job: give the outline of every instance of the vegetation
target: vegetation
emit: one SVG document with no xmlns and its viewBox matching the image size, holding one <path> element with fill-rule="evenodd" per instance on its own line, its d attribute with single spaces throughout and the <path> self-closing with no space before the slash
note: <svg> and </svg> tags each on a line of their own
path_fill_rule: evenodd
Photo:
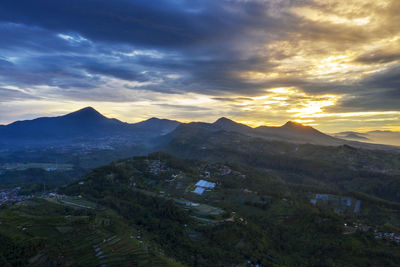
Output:
<svg viewBox="0 0 400 267">
<path fill-rule="evenodd" d="M 122 159 L 94 169 L 82 177 L 83 172 L 101 162 L 117 158 L 132 152 L 129 148 L 124 153 L 108 151 L 103 154 L 84 154 L 64 158 L 62 164 L 73 164 L 73 170 L 47 171 L 39 168 L 3 171 L 0 180 L 9 186 L 23 185 L 18 193 L 26 195 L 37 194 L 33 197 L 20 202 L 0 206 L 0 262 L 2 266 L 98 266 L 104 264 L 108 266 L 134 265 L 145 266 L 230 266 L 234 265 L 289 266 L 397 266 L 400 261 L 400 243 L 381 236 L 380 233 L 400 235 L 399 161 L 399 155 L 387 152 L 362 150 L 347 146 L 331 147 L 270 141 L 225 131 L 209 132 L 185 132 L 164 137 L 158 144 L 166 152 L 157 152 L 144 156 Z M 200 179 L 215 183 L 215 188 L 206 188 L 200 195 L 194 192 Z M 42 161 L 32 160 L 30 162 L 49 162 L 44 155 Z"/>
<path fill-rule="evenodd" d="M 347 145 L 333 147 L 304 144 L 297 144 L 253 138 L 232 132 L 197 132 L 186 131 L 175 134 L 172 139 L 166 140 L 163 149 L 175 155 L 186 158 L 195 158 L 210 161 L 238 163 L 246 166 L 265 170 L 274 174 L 289 183 L 309 185 L 328 188 L 344 192 L 358 191 L 392 201 L 400 202 L 400 195 L 397 190 L 400 186 L 400 153 L 395 153 L 354 148 Z"/>
<path fill-rule="evenodd" d="M 396 266 L 400 259 L 400 246 L 394 242 L 388 242 L 376 239 L 372 231 L 357 231 L 352 234 L 344 234 L 344 224 L 356 222 L 398 231 L 398 227 L 386 220 L 379 222 L 369 218 L 376 218 L 372 214 L 378 212 L 386 218 L 398 218 L 399 207 L 393 203 L 374 198 L 369 199 L 359 194 L 354 193 L 353 197 L 361 197 L 365 207 L 358 213 L 338 213 L 326 205 L 312 205 L 309 198 L 319 188 L 288 184 L 275 176 L 247 166 L 216 164 L 193 160 L 188 161 L 179 159 L 164 153 L 156 153 L 145 157 L 123 160 L 97 169 L 83 179 L 84 184 L 74 183 L 64 188 L 62 192 L 71 195 L 80 195 L 121 215 L 129 224 L 141 229 L 148 237 L 149 241 L 154 243 L 169 256 L 186 265 L 226 265 L 252 263 L 257 263 L 263 266 L 367 266 L 373 264 L 377 266 Z M 190 184 L 207 169 L 212 173 L 208 179 L 218 183 L 217 188 L 200 196 L 185 191 L 186 186 L 181 186 L 181 192 L 175 188 L 180 184 Z M 184 197 L 187 201 L 206 203 L 219 207 L 226 211 L 224 216 L 218 217 L 196 214 L 194 210 L 178 204 L 174 201 L 175 197 Z M 153 161 L 160 164 L 162 171 L 157 174 L 152 173 L 150 167 Z M 175 173 L 180 173 L 182 177 L 171 183 L 170 176 Z M 222 174 L 226 167 L 230 170 L 229 174 Z M 341 194 L 337 190 L 329 193 Z"/>
</svg>

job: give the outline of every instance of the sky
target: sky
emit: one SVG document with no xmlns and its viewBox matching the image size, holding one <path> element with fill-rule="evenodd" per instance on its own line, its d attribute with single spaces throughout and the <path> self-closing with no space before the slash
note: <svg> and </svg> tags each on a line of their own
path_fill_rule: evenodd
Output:
<svg viewBox="0 0 400 267">
<path fill-rule="evenodd" d="M 264 125 L 281 125 L 290 120 L 313 126 L 325 132 L 385 130 L 400 131 L 400 1 L 396 0 L 147 0 L 115 0 L 111 1 L 77 0 L 62 1 L 46 0 L 2 0 L 0 6 L 0 124 L 43 116 L 57 116 L 91 105 L 104 115 L 129 122 L 136 122 L 152 117 L 176 119 L 183 122 L 194 121 L 213 121 L 222 116 L 253 126 Z"/>
</svg>

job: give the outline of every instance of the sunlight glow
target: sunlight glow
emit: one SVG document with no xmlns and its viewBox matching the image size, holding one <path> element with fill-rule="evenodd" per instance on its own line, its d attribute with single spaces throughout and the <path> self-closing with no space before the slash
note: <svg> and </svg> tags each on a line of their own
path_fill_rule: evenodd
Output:
<svg viewBox="0 0 400 267">
<path fill-rule="evenodd" d="M 349 18 L 326 12 L 322 12 L 321 10 L 314 9 L 310 7 L 296 7 L 298 8 L 293 8 L 290 10 L 292 13 L 305 18 L 312 21 L 318 22 L 327 22 L 335 24 L 346 24 L 358 26 L 362 26 L 370 23 L 370 21 L 371 21 L 369 17 Z"/>
<path fill-rule="evenodd" d="M 295 117 L 297 117 L 302 118 L 320 114 L 323 112 L 323 108 L 335 105 L 338 99 L 338 96 L 334 95 L 325 95 L 318 98 L 310 99 L 305 101 L 300 108 L 293 108 L 288 110 L 287 112 L 291 113 L 295 113 Z"/>
</svg>

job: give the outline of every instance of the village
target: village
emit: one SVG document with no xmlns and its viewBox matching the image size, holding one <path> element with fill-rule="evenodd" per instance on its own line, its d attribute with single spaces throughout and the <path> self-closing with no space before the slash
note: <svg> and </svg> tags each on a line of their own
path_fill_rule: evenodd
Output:
<svg viewBox="0 0 400 267">
<path fill-rule="evenodd" d="M 0 192 L 0 205 L 5 204 L 13 204 L 22 202 L 32 197 L 32 195 L 27 196 L 25 195 L 19 195 L 19 190 L 20 192 L 21 187 L 14 187 L 16 188 L 5 189 L 1 189 Z"/>
<path fill-rule="evenodd" d="M 221 196 L 222 185 L 220 180 L 224 177 L 231 176 L 237 177 L 244 180 L 247 176 L 225 165 L 219 164 L 201 164 L 196 167 L 197 175 L 192 176 L 184 173 L 180 170 L 169 167 L 161 160 L 151 160 L 147 161 L 149 172 L 154 176 L 165 177 L 158 182 L 158 187 L 155 180 L 148 181 L 148 185 L 152 185 L 150 189 L 159 188 L 152 192 L 146 190 L 135 188 L 135 189 L 147 194 L 174 200 L 176 204 L 181 205 L 186 210 L 194 212 L 191 217 L 202 223 L 216 225 L 225 222 L 230 222 L 246 223 L 246 220 L 237 215 L 235 211 L 228 212 L 218 207 Z M 244 195 L 252 194 L 253 192 L 245 188 L 239 191 Z"/>
<path fill-rule="evenodd" d="M 371 231 L 373 232 L 375 238 L 383 240 L 397 242 L 395 243 L 400 244 L 400 235 L 399 233 L 389 232 L 380 231 L 369 225 L 363 224 L 358 222 L 354 222 L 350 224 L 346 223 L 344 225 L 344 230 L 343 234 L 354 234 L 360 231 L 362 232 L 366 232 Z"/>
</svg>

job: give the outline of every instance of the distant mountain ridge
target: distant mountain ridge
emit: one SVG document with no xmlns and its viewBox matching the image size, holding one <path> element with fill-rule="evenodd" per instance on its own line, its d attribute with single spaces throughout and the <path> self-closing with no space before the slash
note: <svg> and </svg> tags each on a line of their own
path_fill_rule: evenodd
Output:
<svg viewBox="0 0 400 267">
<path fill-rule="evenodd" d="M 354 140 L 379 144 L 393 145 L 400 146 L 400 132 L 386 131 L 378 130 L 374 130 L 376 131 L 360 132 L 349 131 L 347 132 L 342 132 L 333 134 L 333 136 L 343 139 L 350 140 Z"/>
<path fill-rule="evenodd" d="M 171 142 L 176 138 L 181 139 L 185 139 L 189 141 L 198 139 L 202 136 L 220 131 L 236 133 L 247 136 L 261 138 L 268 140 L 302 144 L 310 144 L 328 146 L 336 146 L 347 145 L 360 148 L 381 150 L 400 151 L 398 147 L 360 142 L 361 141 L 347 140 L 339 138 L 323 133 L 312 127 L 303 125 L 295 122 L 289 121 L 283 125 L 278 127 L 261 126 L 254 128 L 236 122 L 224 117 L 222 117 L 213 123 L 195 122 L 181 124 L 164 139 L 163 143 Z"/>
<path fill-rule="evenodd" d="M 212 123 L 197 123 L 199 122 L 184 124 L 180 125 L 177 129 L 185 127 L 189 131 L 198 131 L 202 130 L 215 131 L 221 131 L 234 132 L 249 136 L 258 137 L 275 140 L 287 141 L 296 143 L 309 143 L 327 145 L 340 145 L 342 140 L 333 137 L 325 134 L 309 126 L 305 126 L 301 124 L 290 121 L 279 127 L 275 127 L 261 126 L 256 128 L 252 128 L 246 125 L 235 122 L 227 118 L 223 117 Z M 194 128 L 190 130 L 189 128 Z"/>
<path fill-rule="evenodd" d="M 323 133 L 317 130 L 310 126 L 305 126 L 299 123 L 290 121 L 280 127 L 273 127 L 261 126 L 256 128 L 257 134 L 274 139 L 282 140 L 285 139 L 293 141 L 291 142 L 307 143 L 325 145 L 340 145 L 342 141 L 338 139 Z"/>
<path fill-rule="evenodd" d="M 353 141 L 331 136 L 314 129 L 313 127 L 290 121 L 279 127 L 262 126 L 254 128 L 236 122 L 225 117 L 221 117 L 213 123 L 196 122 L 186 123 L 165 119 L 153 118 L 137 123 L 128 123 L 112 118 L 107 118 L 90 106 L 65 115 L 54 117 L 43 117 L 31 120 L 19 121 L 6 125 L 0 125 L 0 148 L 21 148 L 55 146 L 72 145 L 85 145 L 93 143 L 102 144 L 117 144 L 124 145 L 141 144 L 155 147 L 159 144 L 171 139 L 177 135 L 195 138 L 197 134 L 222 131 L 233 132 L 247 136 L 301 144 L 305 143 L 329 146 L 348 145 L 371 149 L 392 149 L 391 147 Z"/>
<path fill-rule="evenodd" d="M 0 145 L 8 147 L 32 147 L 52 145 L 63 145 L 80 143 L 97 142 L 105 139 L 123 143 L 136 142 L 143 142 L 162 134 L 165 134 L 175 129 L 180 123 L 176 121 L 153 118 L 149 120 L 137 123 L 131 124 L 112 118 L 107 118 L 91 107 L 87 107 L 62 116 L 52 117 L 43 117 L 31 120 L 19 121 L 0 127 Z"/>
<path fill-rule="evenodd" d="M 101 135 L 98 130 L 109 132 L 113 132 L 117 128 L 126 127 L 129 125 L 116 119 L 110 119 L 105 117 L 91 107 L 88 107 L 62 116 L 52 117 L 43 117 L 31 120 L 18 121 L 5 126 L 2 136 L 6 135 L 6 136 L 11 138 L 31 136 L 40 139 L 52 137 L 63 138 L 67 137 L 70 138 L 76 137 L 76 135 L 82 136 L 91 135 Z"/>
<path fill-rule="evenodd" d="M 365 136 L 365 134 L 355 132 L 351 131 L 346 131 L 348 132 L 343 132 L 335 134 L 334 135 L 335 137 L 344 139 L 364 141 L 369 141 L 370 139 Z"/>
</svg>

